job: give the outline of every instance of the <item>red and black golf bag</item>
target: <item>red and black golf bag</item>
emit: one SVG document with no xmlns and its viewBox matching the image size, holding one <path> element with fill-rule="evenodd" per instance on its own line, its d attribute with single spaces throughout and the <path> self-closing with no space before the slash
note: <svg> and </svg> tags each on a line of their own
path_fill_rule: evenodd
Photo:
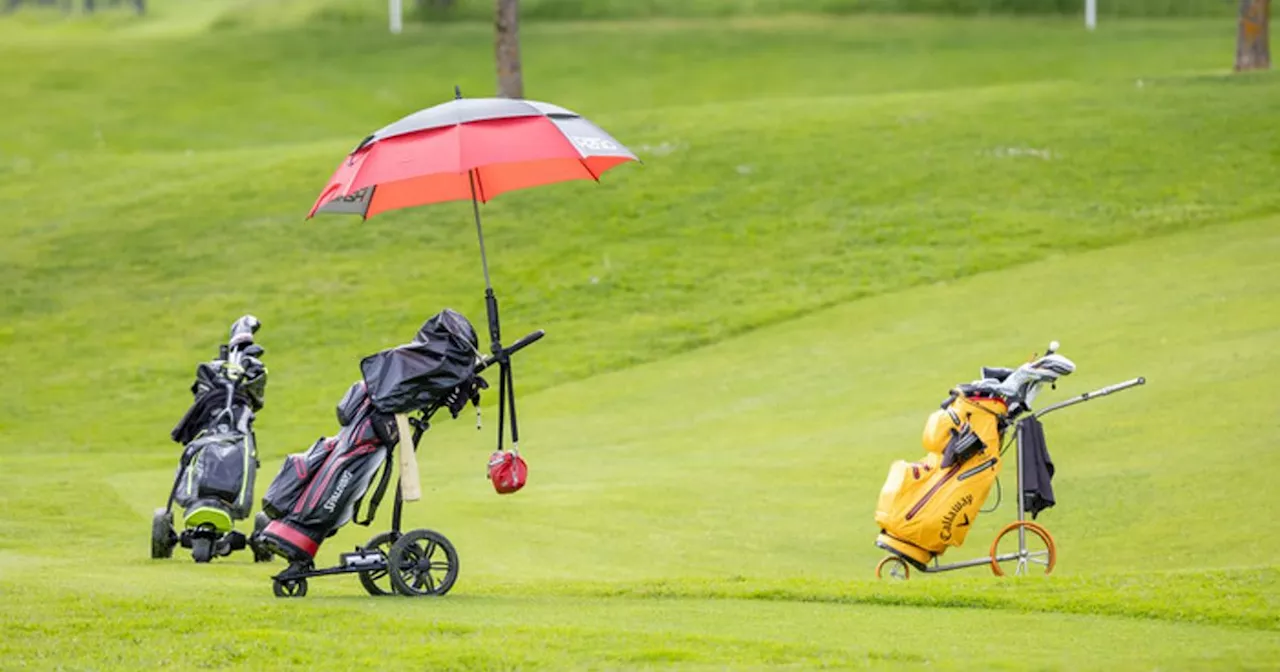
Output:
<svg viewBox="0 0 1280 672">
<path fill-rule="evenodd" d="M 478 354 L 476 333 L 464 316 L 447 309 L 426 322 L 411 343 L 370 355 L 361 362 L 363 378 L 352 385 L 335 410 L 342 429 L 335 437 L 318 439 L 306 453 L 289 455 L 262 499 L 263 510 L 272 520 L 258 536 L 260 543 L 293 562 L 310 563 L 322 542 L 351 520 L 368 527 L 391 480 L 393 450 L 401 440 L 395 415 L 423 411 L 423 425 L 438 408 L 448 408 L 455 418 L 468 402 L 478 404 L 479 390 L 488 386 L 476 373 Z M 365 505 L 365 516 L 360 519 L 360 508 L 378 471 L 382 471 L 376 487 Z"/>
</svg>

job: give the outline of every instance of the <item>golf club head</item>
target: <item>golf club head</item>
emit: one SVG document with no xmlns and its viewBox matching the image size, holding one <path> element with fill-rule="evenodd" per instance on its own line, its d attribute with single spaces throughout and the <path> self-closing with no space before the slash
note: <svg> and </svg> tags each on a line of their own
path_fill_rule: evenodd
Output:
<svg viewBox="0 0 1280 672">
<path fill-rule="evenodd" d="M 252 358 L 259 358 L 264 354 L 265 350 L 262 345 L 253 344 L 244 349 L 243 354 Z"/>
<path fill-rule="evenodd" d="M 1051 353 L 1041 358 L 1032 364 L 1032 367 L 1042 378 L 1055 380 L 1062 376 L 1069 375 L 1075 371 L 1076 367 L 1072 361 L 1064 356 L 1055 353 Z"/>
<path fill-rule="evenodd" d="M 249 343 L 253 343 L 253 335 L 260 328 L 261 324 L 257 318 L 250 314 L 246 314 L 240 318 L 231 326 L 229 343 L 232 347 Z"/>
</svg>

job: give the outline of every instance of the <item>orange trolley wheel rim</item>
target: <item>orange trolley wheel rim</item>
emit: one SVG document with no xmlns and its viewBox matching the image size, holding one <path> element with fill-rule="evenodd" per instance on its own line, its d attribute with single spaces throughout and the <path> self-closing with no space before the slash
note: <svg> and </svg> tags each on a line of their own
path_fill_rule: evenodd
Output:
<svg viewBox="0 0 1280 672">
<path fill-rule="evenodd" d="M 1029 521 L 1016 521 L 1004 527 L 992 542 L 989 555 L 992 571 L 995 576 L 1006 576 L 997 559 L 1000 541 L 1008 534 L 1022 528 L 1040 538 L 1047 550 L 1047 559 L 1044 565 L 1046 575 L 1051 573 L 1056 565 L 1057 549 L 1052 536 L 1045 528 L 1036 523 Z"/>
<path fill-rule="evenodd" d="M 875 572 L 878 579 L 885 578 L 886 573 L 890 579 L 908 580 L 910 577 L 910 567 L 906 561 L 896 556 L 891 555 L 883 558 L 876 566 Z M 901 577 L 894 574 L 894 569 L 901 569 Z"/>
</svg>

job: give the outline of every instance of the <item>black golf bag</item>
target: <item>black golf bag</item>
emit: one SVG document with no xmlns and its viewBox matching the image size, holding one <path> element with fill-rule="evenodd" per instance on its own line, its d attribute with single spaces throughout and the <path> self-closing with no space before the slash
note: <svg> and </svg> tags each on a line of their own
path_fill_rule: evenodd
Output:
<svg viewBox="0 0 1280 672">
<path fill-rule="evenodd" d="M 395 415 L 422 411 L 424 424 L 438 408 L 447 407 L 455 418 L 468 402 L 478 403 L 479 390 L 488 385 L 474 372 L 478 357 L 476 332 L 463 315 L 447 309 L 426 321 L 412 343 L 385 350 L 361 360 L 363 379 L 352 384 L 335 410 L 341 430 L 335 437 L 318 439 L 307 452 L 289 455 L 262 498 L 262 509 L 271 520 L 256 537 L 259 544 L 295 563 L 311 563 L 322 542 L 350 521 L 369 526 L 391 480 L 393 450 L 401 439 Z M 381 469 L 378 486 L 365 502 L 371 484 Z M 362 503 L 367 511 L 360 519 Z"/>
<path fill-rule="evenodd" d="M 253 426 L 255 415 L 264 405 L 267 370 L 260 360 L 264 348 L 254 343 L 253 335 L 260 323 L 248 314 L 233 324 L 229 343 L 220 347 L 218 359 L 197 364 L 195 380 L 192 386 L 193 402 L 171 433 L 172 440 L 184 446 L 168 505 L 157 512 L 153 524 L 152 557 L 168 557 L 177 543 L 189 548 L 197 562 L 206 562 L 214 555 L 225 555 L 245 547 L 247 538 L 234 530 L 234 522 L 248 518 L 252 510 L 256 470 L 259 465 Z M 173 530 L 170 508 L 174 503 L 183 508 L 183 532 Z"/>
<path fill-rule="evenodd" d="M 255 477 L 258 464 L 254 434 L 252 429 L 253 413 L 250 406 L 243 404 L 233 404 L 233 409 L 226 422 L 210 429 L 185 445 L 181 461 L 182 469 L 174 495 L 174 502 L 185 509 L 184 517 L 189 527 L 193 526 L 193 518 L 199 517 L 202 509 L 211 508 L 224 511 L 231 521 L 246 520 L 252 509 Z M 221 532 L 229 531 L 222 525 L 215 525 Z"/>
</svg>

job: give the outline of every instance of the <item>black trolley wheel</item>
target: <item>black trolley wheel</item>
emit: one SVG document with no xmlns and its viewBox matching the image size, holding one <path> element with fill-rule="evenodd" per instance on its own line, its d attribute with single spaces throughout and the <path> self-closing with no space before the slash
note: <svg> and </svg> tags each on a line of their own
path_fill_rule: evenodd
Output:
<svg viewBox="0 0 1280 672">
<path fill-rule="evenodd" d="M 289 597 L 301 598 L 306 596 L 308 584 L 306 578 L 297 578 L 293 579 L 273 579 L 273 592 L 276 597 L 284 598 Z"/>
<path fill-rule="evenodd" d="M 358 577 L 361 584 L 368 594 L 374 596 L 382 596 L 391 595 L 396 592 L 395 588 L 389 577 L 391 573 L 385 565 L 384 568 L 358 572 Z M 397 537 L 391 532 L 384 532 L 375 536 L 361 548 L 368 551 L 378 550 L 382 552 L 385 557 L 389 557 L 391 548 Z"/>
<path fill-rule="evenodd" d="M 274 553 L 268 548 L 260 542 L 260 534 L 270 522 L 270 519 L 265 512 L 259 512 L 255 517 L 255 523 L 253 532 L 248 541 L 248 545 L 252 551 L 253 557 L 255 563 L 268 562 L 272 561 L 274 557 Z"/>
<path fill-rule="evenodd" d="M 169 510 L 162 508 L 157 508 L 153 515 L 151 530 L 151 558 L 156 559 L 172 558 L 173 551 L 178 542 L 176 534 L 172 527 L 172 514 Z"/>
<path fill-rule="evenodd" d="M 441 534 L 431 530 L 420 529 L 408 532 L 399 538 L 392 546 L 388 556 L 391 583 L 397 593 L 406 596 L 443 596 L 454 586 L 459 570 L 458 555 L 452 544 Z"/>
<path fill-rule="evenodd" d="M 206 537 L 195 537 L 191 540 L 192 556 L 193 560 L 197 563 L 208 563 L 212 559 L 214 550 L 214 540 Z"/>
</svg>

